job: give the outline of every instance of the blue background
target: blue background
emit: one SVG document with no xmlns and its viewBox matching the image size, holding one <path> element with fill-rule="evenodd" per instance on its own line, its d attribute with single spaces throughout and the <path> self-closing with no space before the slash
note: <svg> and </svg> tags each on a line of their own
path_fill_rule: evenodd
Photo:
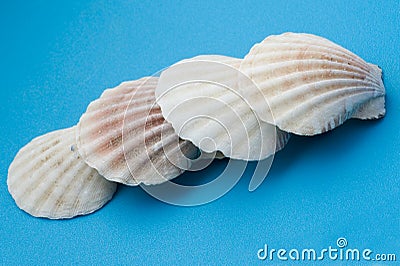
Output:
<svg viewBox="0 0 400 266">
<path fill-rule="evenodd" d="M 223 1 L 109 1 L 39 1 L 2 1 L 0 5 L 0 86 L 0 115 L 0 264 L 51 263 L 153 264 L 159 262 L 170 264 L 229 264 L 265 264 L 257 259 L 257 250 L 267 244 L 272 248 L 319 248 L 335 247 L 337 238 L 346 237 L 349 248 L 369 248 L 377 253 L 395 253 L 400 262 L 400 92 L 400 1 L 245 1 L 241 2 Z M 253 44 L 272 34 L 278 34 L 287 31 L 314 33 L 335 41 L 365 59 L 382 67 L 387 94 L 387 116 L 379 121 L 352 121 L 324 135 L 313 137 L 293 137 L 285 149 L 277 154 L 267 180 L 253 193 L 246 190 L 255 164 L 250 164 L 244 176 L 230 192 L 219 200 L 203 206 L 190 208 L 170 206 L 152 198 L 140 188 L 120 187 L 114 199 L 102 209 L 94 214 L 69 220 L 57 221 L 34 218 L 18 209 L 7 190 L 6 180 L 8 167 L 18 150 L 33 138 L 44 133 L 76 124 L 89 102 L 97 98 L 105 88 L 116 86 L 121 82 L 152 74 L 181 59 L 201 54 L 221 54 L 243 58 Z M 225 161 L 220 161 L 195 176 L 206 178 L 218 174 Z"/>
</svg>

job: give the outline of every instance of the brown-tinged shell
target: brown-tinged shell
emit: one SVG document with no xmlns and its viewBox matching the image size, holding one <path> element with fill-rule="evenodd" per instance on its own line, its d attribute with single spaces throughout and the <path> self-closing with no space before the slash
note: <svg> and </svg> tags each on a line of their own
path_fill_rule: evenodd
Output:
<svg viewBox="0 0 400 266">
<path fill-rule="evenodd" d="M 107 179 L 129 185 L 136 185 L 140 183 L 147 185 L 159 184 L 177 176 L 190 167 L 190 162 L 189 158 L 193 158 L 199 151 L 188 141 L 181 140 L 174 132 L 170 124 L 166 123 L 161 113 L 160 107 L 155 102 L 154 92 L 158 79 L 154 76 L 133 81 L 125 82 L 114 88 L 104 91 L 100 98 L 92 102 L 80 119 L 76 132 L 78 146 L 83 159 L 91 166 L 96 169 Z"/>
<path fill-rule="evenodd" d="M 256 106 L 255 110 L 262 120 L 277 125 L 281 130 L 301 135 L 313 135 L 323 133 L 340 125 L 350 118 L 371 119 L 383 117 L 385 113 L 384 99 L 385 90 L 382 80 L 381 71 L 377 66 L 367 63 L 358 56 L 338 45 L 324 38 L 309 34 L 284 33 L 280 35 L 270 36 L 260 43 L 253 46 L 241 63 L 240 70 L 246 74 L 257 84 L 267 100 L 273 114 L 262 112 L 257 96 L 249 100 Z"/>
</svg>

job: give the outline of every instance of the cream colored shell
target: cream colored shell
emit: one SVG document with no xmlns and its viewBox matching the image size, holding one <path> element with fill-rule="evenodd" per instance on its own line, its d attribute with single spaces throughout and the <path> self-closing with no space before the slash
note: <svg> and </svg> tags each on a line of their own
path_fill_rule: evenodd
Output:
<svg viewBox="0 0 400 266">
<path fill-rule="evenodd" d="M 161 107 L 163 115 L 172 125 L 175 131 L 181 138 L 189 140 L 202 150 L 208 152 L 221 151 L 225 156 L 236 159 L 249 160 L 260 160 L 268 157 L 284 147 L 289 138 L 288 134 L 281 131 L 272 125 L 260 120 L 246 101 L 246 92 L 240 94 L 237 87 L 240 74 L 238 70 L 241 60 L 236 58 L 213 55 L 202 55 L 179 62 L 162 72 L 156 90 L 157 102 Z M 251 84 L 250 79 L 245 80 Z"/>
<path fill-rule="evenodd" d="M 89 167 L 81 158 L 77 150 L 75 143 L 75 127 L 66 129 L 55 131 L 36 138 L 20 150 L 9 167 L 7 183 L 9 191 L 19 208 L 34 216 L 55 219 L 68 218 L 93 212 L 100 208 L 111 199 L 117 188 L 117 184 L 109 181 L 100 176 L 97 171 Z"/>
<path fill-rule="evenodd" d="M 187 141 L 180 140 L 173 130 L 170 124 L 166 123 L 159 107 L 155 102 L 154 91 L 159 78 L 151 77 L 133 81 L 125 82 L 112 89 L 105 90 L 101 97 L 91 103 L 80 119 L 77 130 L 77 143 L 83 159 L 92 167 L 96 169 L 107 179 L 129 185 L 136 185 L 140 183 L 147 185 L 159 184 L 177 176 L 190 167 L 191 161 L 187 158 L 192 158 L 197 155 L 198 149 Z"/>
<path fill-rule="evenodd" d="M 261 110 L 263 102 L 259 103 L 259 97 L 249 98 L 257 113 L 262 120 L 277 125 L 281 130 L 301 135 L 312 135 L 319 134 L 332 129 L 342 124 L 348 118 L 372 119 L 381 117 L 385 114 L 384 99 L 385 91 L 381 76 L 381 71 L 377 66 L 367 63 L 359 57 L 338 45 L 324 38 L 309 34 L 286 33 L 281 35 L 267 37 L 264 41 L 254 46 L 241 63 L 240 70 L 247 75 L 257 84 L 269 103 L 273 115 Z"/>
</svg>

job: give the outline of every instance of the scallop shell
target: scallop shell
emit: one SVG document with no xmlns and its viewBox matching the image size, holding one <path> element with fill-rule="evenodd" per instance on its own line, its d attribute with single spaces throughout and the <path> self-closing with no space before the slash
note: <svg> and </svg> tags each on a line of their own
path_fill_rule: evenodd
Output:
<svg viewBox="0 0 400 266">
<path fill-rule="evenodd" d="M 273 123 L 285 131 L 301 135 L 312 135 L 319 134 L 332 129 L 342 124 L 348 118 L 372 119 L 382 117 L 385 113 L 384 101 L 385 89 L 382 81 L 380 69 L 376 65 L 369 64 L 356 55 L 336 44 L 324 38 L 309 34 L 286 33 L 281 35 L 267 37 L 264 41 L 253 46 L 241 63 L 240 70 L 251 78 L 257 84 L 268 101 L 272 111 L 272 115 L 261 110 L 263 104 L 258 102 L 258 97 L 254 97 L 250 100 L 261 119 L 269 123 Z"/>
<path fill-rule="evenodd" d="M 204 55 L 181 61 L 162 72 L 156 90 L 157 103 L 161 106 L 163 115 L 172 125 L 175 131 L 181 138 L 189 140 L 205 152 L 221 151 L 225 157 L 244 160 L 260 160 L 268 157 L 284 147 L 289 138 L 288 134 L 279 130 L 274 126 L 259 120 L 245 98 L 237 92 L 238 78 L 241 74 L 237 71 L 242 59 L 215 55 Z M 246 81 L 251 82 L 248 78 Z"/>
<path fill-rule="evenodd" d="M 110 200 L 116 191 L 117 184 L 108 181 L 99 175 L 97 171 L 89 167 L 81 158 L 77 150 L 75 143 L 75 127 L 49 133 L 34 139 L 19 151 L 9 168 L 7 182 L 9 191 L 19 208 L 36 217 L 46 217 L 52 219 L 71 218 L 75 216 L 87 214 L 95 211 L 100 208 Z"/>
<path fill-rule="evenodd" d="M 180 140 L 171 127 L 163 118 L 159 107 L 155 102 L 154 91 L 158 80 L 155 76 L 134 81 L 125 82 L 114 88 L 104 91 L 100 98 L 92 102 L 80 119 L 77 130 L 77 143 L 81 154 L 87 164 L 96 169 L 107 179 L 129 185 L 137 185 L 141 183 L 148 185 L 159 184 L 177 176 L 190 167 L 191 161 L 187 158 L 194 158 L 199 150 L 188 141 Z"/>
</svg>

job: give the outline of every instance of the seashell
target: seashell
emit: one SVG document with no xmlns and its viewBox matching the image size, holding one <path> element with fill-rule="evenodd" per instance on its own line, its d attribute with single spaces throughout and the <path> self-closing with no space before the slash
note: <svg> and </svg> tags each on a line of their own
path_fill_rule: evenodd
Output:
<svg viewBox="0 0 400 266">
<path fill-rule="evenodd" d="M 191 161 L 187 158 L 193 158 L 198 154 L 198 149 L 188 141 L 180 140 L 173 130 L 170 124 L 165 121 L 161 113 L 160 107 L 155 102 L 155 88 L 158 80 L 156 76 L 123 83 L 112 89 L 105 90 L 101 97 L 91 103 L 80 119 L 77 129 L 77 143 L 80 153 L 87 164 L 96 169 L 107 179 L 128 185 L 137 185 L 141 183 L 148 185 L 159 184 L 177 176 L 190 167 Z"/>
<path fill-rule="evenodd" d="M 258 86 L 268 101 L 272 114 L 261 110 L 263 103 L 259 101 L 258 96 L 249 96 L 248 100 L 252 103 L 259 117 L 264 121 L 275 124 L 282 130 L 301 135 L 313 135 L 322 133 L 341 125 L 346 120 L 352 117 L 362 119 L 376 119 L 385 115 L 385 89 L 383 84 L 379 67 L 367 63 L 355 54 L 324 38 L 309 34 L 286 33 L 281 35 L 267 37 L 264 41 L 253 46 L 241 63 L 240 70 L 251 78 Z"/>
<path fill-rule="evenodd" d="M 279 130 L 274 126 L 259 120 L 256 115 L 243 96 L 237 92 L 239 74 L 238 69 L 242 59 L 215 55 L 203 55 L 181 61 L 175 64 L 162 72 L 156 90 L 157 102 L 161 107 L 164 118 L 171 123 L 175 131 L 181 138 L 189 140 L 202 150 L 209 153 L 219 151 L 225 156 L 235 159 L 248 160 L 258 160 L 265 159 L 284 147 L 289 138 L 288 134 Z M 242 77 L 242 79 L 252 84 L 251 80 Z"/>
<path fill-rule="evenodd" d="M 20 150 L 9 167 L 7 183 L 9 191 L 19 208 L 36 217 L 46 217 L 52 219 L 71 218 L 78 215 L 88 214 L 95 211 L 100 208 L 110 200 L 116 191 L 117 184 L 108 181 L 99 175 L 97 171 L 89 167 L 81 158 L 77 150 L 75 143 L 75 127 L 71 128 L 55 131 L 36 138 Z"/>
</svg>

